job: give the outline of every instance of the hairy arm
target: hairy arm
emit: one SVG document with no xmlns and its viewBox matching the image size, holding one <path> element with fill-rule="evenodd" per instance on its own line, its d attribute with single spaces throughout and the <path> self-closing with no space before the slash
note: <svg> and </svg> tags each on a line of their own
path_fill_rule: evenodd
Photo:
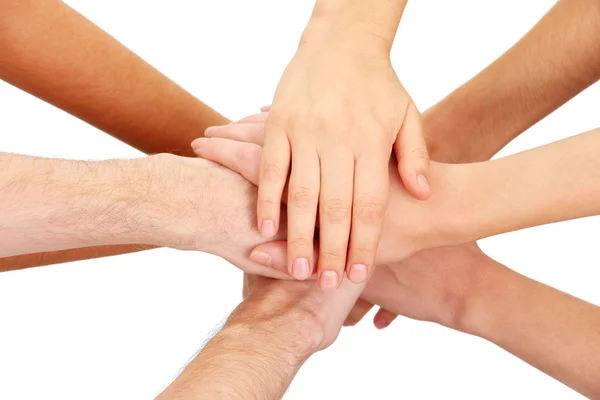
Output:
<svg viewBox="0 0 600 400">
<path fill-rule="evenodd" d="M 228 120 L 204 104 L 149 65 L 105 32 L 61 1 L 55 0 L 29 1 L 1 0 L 0 21 L 0 78 L 80 118 L 145 153 L 172 152 L 193 157 L 189 143 L 202 134 L 208 126 L 226 123 Z M 145 249 L 151 245 L 120 245 L 94 247 L 0 258 L 0 271 L 4 271 L 119 254 Z"/>
<path fill-rule="evenodd" d="M 364 288 L 364 285 L 355 285 L 347 281 L 336 291 L 323 291 L 312 282 L 285 281 L 245 275 L 245 299 L 232 314 L 221 332 L 215 336 L 174 382 L 157 399 L 162 400 L 225 399 L 252 399 L 261 400 L 280 399 L 303 363 L 314 353 L 331 345 L 335 340 L 348 313 Z"/>
<path fill-rule="evenodd" d="M 48 251 L 89 246 L 149 242 L 153 239 L 150 187 L 151 178 L 143 166 L 148 160 L 119 160 L 99 162 L 85 162 L 48 159 L 0 153 L 0 211 L 0 235 L 3 239 L 0 244 L 0 256 L 4 257 L 40 251 Z"/>
</svg>

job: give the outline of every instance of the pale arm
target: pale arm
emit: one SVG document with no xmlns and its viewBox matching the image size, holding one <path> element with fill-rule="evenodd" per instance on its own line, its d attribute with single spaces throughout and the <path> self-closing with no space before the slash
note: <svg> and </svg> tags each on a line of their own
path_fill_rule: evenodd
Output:
<svg viewBox="0 0 600 400">
<path fill-rule="evenodd" d="M 143 166 L 149 160 L 120 160 L 96 162 L 71 161 L 41 158 L 0 153 L 0 237 L 0 256 L 4 257 L 42 251 L 48 251 L 97 245 L 114 245 L 126 243 L 144 243 L 153 241 L 152 213 L 143 214 L 152 210 L 148 174 Z"/>
<path fill-rule="evenodd" d="M 213 338 L 177 379 L 157 399 L 162 400 L 237 399 L 275 400 L 280 399 L 303 363 L 314 353 L 331 345 L 335 340 L 348 313 L 364 288 L 364 285 L 355 285 L 347 281 L 336 291 L 323 291 L 312 282 L 283 281 L 245 275 L 244 301 L 231 315 L 222 331 Z"/>
<path fill-rule="evenodd" d="M 486 162 L 456 166 L 459 175 L 464 175 L 465 187 L 457 189 L 452 196 L 458 205 L 449 212 L 456 218 L 449 226 L 458 233 L 461 243 L 498 234 L 540 225 L 600 214 L 600 159 L 597 154 L 600 147 L 600 129 L 598 129 L 531 150 L 500 159 Z"/>
<path fill-rule="evenodd" d="M 202 135 L 207 126 L 228 123 L 226 119 L 153 68 L 105 32 L 64 3 L 56 0 L 28 1 L 2 0 L 0 18 L 0 78 L 82 119 L 143 152 L 150 153 L 172 152 L 193 156 L 189 144 L 192 140 Z M 127 253 L 153 247 L 149 245 L 121 245 L 94 247 L 25 255 L 0 259 L 0 271 L 10 270 Z"/>
</svg>

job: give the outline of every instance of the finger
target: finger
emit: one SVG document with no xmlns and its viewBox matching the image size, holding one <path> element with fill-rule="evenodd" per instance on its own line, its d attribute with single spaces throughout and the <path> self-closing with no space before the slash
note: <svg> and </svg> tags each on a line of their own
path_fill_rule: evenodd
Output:
<svg viewBox="0 0 600 400">
<path fill-rule="evenodd" d="M 403 183 L 406 188 L 415 198 L 424 200 L 430 197 L 430 190 L 427 178 L 428 174 L 430 161 L 422 126 L 421 115 L 412 102 L 409 106 L 401 129 L 394 145 L 394 149 L 398 162 L 398 169 Z"/>
<path fill-rule="evenodd" d="M 262 148 L 256 144 L 239 142 L 233 140 L 218 138 L 199 138 L 192 142 L 193 149 L 197 156 L 206 159 L 224 166 L 238 173 L 256 186 L 259 178 L 259 167 L 261 152 Z"/>
<path fill-rule="evenodd" d="M 272 106 L 270 105 L 266 105 L 268 106 L 262 106 L 260 109 L 261 112 L 268 112 L 270 111 Z"/>
<path fill-rule="evenodd" d="M 295 278 L 301 280 L 307 279 L 312 273 L 314 265 L 313 246 L 320 185 L 320 174 L 318 154 L 315 149 L 304 144 L 292 145 L 293 153 L 291 174 L 289 183 L 287 207 L 288 223 L 288 259 L 289 273 Z"/>
<path fill-rule="evenodd" d="M 383 329 L 390 325 L 397 317 L 397 314 L 395 314 L 385 309 L 381 308 L 380 309 L 375 316 L 373 321 L 376 328 L 379 329 Z"/>
<path fill-rule="evenodd" d="M 354 172 L 354 157 L 352 153 L 338 150 L 325 155 L 321 157 L 321 189 L 319 201 L 319 217 L 320 221 L 319 230 L 320 249 L 318 266 L 319 270 L 319 285 L 324 288 L 337 288 L 342 281 L 344 274 L 350 229 Z"/>
<path fill-rule="evenodd" d="M 260 265 L 266 266 L 278 271 L 288 274 L 287 241 L 272 241 L 260 245 L 254 248 L 249 255 L 250 260 Z M 313 259 L 317 259 L 318 243 L 315 242 L 313 253 Z M 316 278 L 316 275 L 312 274 L 311 279 Z"/>
<path fill-rule="evenodd" d="M 262 112 L 260 113 L 251 115 L 243 118 L 235 122 L 236 124 L 243 123 L 264 123 L 268 117 L 269 116 L 269 112 Z"/>
<path fill-rule="evenodd" d="M 388 160 L 375 152 L 359 156 L 356 162 L 352 219 L 352 228 L 350 236 L 350 243 L 348 253 L 348 276 L 351 281 L 358 283 L 366 281 L 372 272 L 382 227 L 389 190 L 389 177 Z"/>
<path fill-rule="evenodd" d="M 345 323 L 344 321 L 344 326 L 353 326 L 360 322 L 365 315 L 374 307 L 371 303 L 359 298 L 347 317 Z"/>
<path fill-rule="evenodd" d="M 257 205 L 257 220 L 260 231 L 265 237 L 272 237 L 277 233 L 279 224 L 282 194 L 287 181 L 288 173 L 290 168 L 291 148 L 286 133 L 276 124 L 267 120 L 265 127 L 265 137 L 259 170 L 259 183 Z"/>
<path fill-rule="evenodd" d="M 234 140 L 242 142 L 247 142 L 262 145 L 264 138 L 264 124 L 260 123 L 236 123 L 232 124 L 212 127 L 206 129 L 205 133 L 205 137 L 210 138 L 221 138 Z"/>
</svg>

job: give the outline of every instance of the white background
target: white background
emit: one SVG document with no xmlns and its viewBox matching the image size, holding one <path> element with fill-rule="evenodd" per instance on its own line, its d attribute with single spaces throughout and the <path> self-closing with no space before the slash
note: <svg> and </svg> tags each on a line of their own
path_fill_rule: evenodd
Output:
<svg viewBox="0 0 600 400">
<path fill-rule="evenodd" d="M 209 255 L 161 249 L 143 253 L 0 274 L 0 399 L 152 399 L 203 342 L 209 331 L 240 302 L 241 272 L 223 261 Z M 269 103 L 277 81 L 291 56 L 314 3 L 307 1 L 248 0 L 191 1 L 73 0 L 67 2 L 188 90 L 230 118 L 237 119 Z M 376 331 L 368 318 L 356 327 L 344 330 L 334 347 L 311 358 L 288 391 L 287 399 L 577 399 L 575 393 L 490 343 L 434 325 L 401 318 L 385 331 Z M 522 1 L 426 0 L 409 2 L 393 54 L 396 71 L 422 111 L 471 77 L 518 40 L 555 2 L 551 0 Z M 600 220 L 592 218 L 504 235 L 481 242 L 485 252 L 519 272 L 600 305 L 597 241 Z M 79 121 L 7 85 L 0 83 L 0 151 L 79 159 L 136 157 L 139 153 Z M 596 85 L 512 143 L 501 154 L 513 153 L 600 126 L 600 87 Z"/>
</svg>

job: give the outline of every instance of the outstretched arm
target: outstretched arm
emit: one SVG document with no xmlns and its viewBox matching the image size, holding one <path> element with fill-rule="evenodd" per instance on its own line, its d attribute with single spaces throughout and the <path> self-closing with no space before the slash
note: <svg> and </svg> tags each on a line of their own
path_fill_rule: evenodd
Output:
<svg viewBox="0 0 600 400">
<path fill-rule="evenodd" d="M 193 157 L 189 144 L 192 140 L 201 135 L 207 126 L 228 123 L 227 119 L 208 107 L 144 61 L 62 1 L 54 0 L 27 1 L 1 0 L 0 20 L 0 78 L 80 118 L 145 153 L 172 152 Z M 0 271 L 4 271 L 132 252 L 151 247 L 147 244 L 94 247 L 0 258 Z"/>
<path fill-rule="evenodd" d="M 365 286 L 355 285 L 346 280 L 337 291 L 323 291 L 311 282 L 284 281 L 245 275 L 244 302 L 233 312 L 221 332 L 215 336 L 175 381 L 172 385 L 159 396 L 159 400 L 223 399 L 252 399 L 261 400 L 280 399 L 303 363 L 314 353 L 327 347 L 334 342 L 348 313 Z"/>
</svg>

